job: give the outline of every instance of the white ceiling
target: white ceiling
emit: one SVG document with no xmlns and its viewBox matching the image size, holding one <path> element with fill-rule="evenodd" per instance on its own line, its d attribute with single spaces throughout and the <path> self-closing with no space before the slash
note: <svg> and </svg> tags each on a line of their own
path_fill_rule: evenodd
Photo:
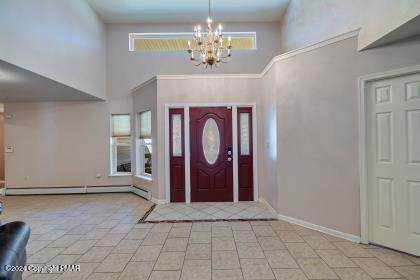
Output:
<svg viewBox="0 0 420 280">
<path fill-rule="evenodd" d="M 102 19 L 105 23 L 175 23 L 179 22 L 184 23 L 192 23 L 204 21 L 207 16 L 208 4 L 208 0 L 86 0 Z M 214 20 L 218 22 L 261 22 L 280 21 L 287 7 L 289 0 L 212 0 L 212 12 Z"/>
</svg>

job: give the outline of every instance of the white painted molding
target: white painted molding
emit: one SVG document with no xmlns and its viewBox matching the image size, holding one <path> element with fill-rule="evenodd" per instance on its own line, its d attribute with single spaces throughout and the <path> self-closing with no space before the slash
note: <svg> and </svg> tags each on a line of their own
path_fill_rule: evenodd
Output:
<svg viewBox="0 0 420 280">
<path fill-rule="evenodd" d="M 134 185 L 132 186 L 131 187 L 131 192 L 140 196 L 148 200 L 151 200 L 152 196 L 150 191 Z"/>
<path fill-rule="evenodd" d="M 263 77 L 271 68 L 276 62 L 286 59 L 330 45 L 350 38 L 355 37 L 359 34 L 359 29 L 357 29 L 352 31 L 344 33 L 316 43 L 273 57 L 263 70 L 261 73 L 251 74 L 200 74 L 178 75 L 157 75 L 143 82 L 131 90 L 132 93 L 143 87 L 155 81 L 160 80 L 177 80 L 200 79 L 259 79 Z"/>
<path fill-rule="evenodd" d="M 261 197 L 257 200 L 262 203 L 269 208 L 270 212 L 275 216 L 279 215 L 278 214 L 276 210 L 263 198 Z"/>
<path fill-rule="evenodd" d="M 287 216 L 279 214 L 278 215 L 278 219 L 281 220 L 294 224 L 308 228 L 314 230 L 340 238 L 350 241 L 358 243 L 360 243 L 360 238 L 361 237 L 350 234 L 342 232 L 332 229 L 321 226 L 315 224 Z"/>
<path fill-rule="evenodd" d="M 369 223 L 368 202 L 368 187 L 367 180 L 368 176 L 367 167 L 367 147 L 366 140 L 367 142 L 366 107 L 366 84 L 370 82 L 382 79 L 387 79 L 404 75 L 408 75 L 418 73 L 420 73 L 420 65 L 416 65 L 414 66 L 406 67 L 383 72 L 370 74 L 358 78 L 358 88 L 359 92 L 358 96 L 359 100 L 359 137 L 358 141 L 359 151 L 359 172 L 360 176 L 359 180 L 360 188 L 360 201 L 361 235 L 361 242 L 367 244 L 369 241 L 369 231 L 368 227 Z"/>
<path fill-rule="evenodd" d="M 51 187 L 29 188 L 5 188 L 5 195 L 25 195 L 46 194 L 76 194 L 95 193 L 99 193 L 122 192 L 131 192 L 131 185 L 123 185 L 121 186 L 85 186 L 63 187 Z"/>
<path fill-rule="evenodd" d="M 169 203 L 167 200 L 163 199 L 157 199 L 152 197 L 151 200 L 152 202 L 159 205 L 160 204 L 164 204 Z"/>
</svg>

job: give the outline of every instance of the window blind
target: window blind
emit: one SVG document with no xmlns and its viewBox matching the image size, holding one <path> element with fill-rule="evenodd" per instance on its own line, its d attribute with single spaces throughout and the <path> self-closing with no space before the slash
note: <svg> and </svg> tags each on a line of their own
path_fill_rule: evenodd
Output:
<svg viewBox="0 0 420 280">
<path fill-rule="evenodd" d="M 139 113 L 139 118 L 138 123 L 139 127 L 138 129 L 139 133 L 139 137 L 140 139 L 151 138 L 151 111 L 147 111 Z"/>
<path fill-rule="evenodd" d="M 117 137 L 130 136 L 131 134 L 130 115 L 128 114 L 119 114 L 117 115 L 112 115 L 112 135 L 113 137 Z"/>
</svg>

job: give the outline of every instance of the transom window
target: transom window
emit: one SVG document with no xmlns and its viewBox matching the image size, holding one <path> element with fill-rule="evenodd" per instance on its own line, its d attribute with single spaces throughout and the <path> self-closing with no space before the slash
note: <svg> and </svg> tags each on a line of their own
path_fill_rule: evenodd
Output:
<svg viewBox="0 0 420 280">
<path fill-rule="evenodd" d="M 186 51 L 188 47 L 188 41 L 192 41 L 193 45 L 192 33 L 129 33 L 129 51 L 141 51 L 145 52 L 150 51 L 157 51 L 161 52 L 170 51 Z M 235 50 L 256 50 L 256 32 L 225 32 L 224 37 L 232 37 L 232 45 Z M 194 44 L 192 47 L 195 48 Z"/>
</svg>

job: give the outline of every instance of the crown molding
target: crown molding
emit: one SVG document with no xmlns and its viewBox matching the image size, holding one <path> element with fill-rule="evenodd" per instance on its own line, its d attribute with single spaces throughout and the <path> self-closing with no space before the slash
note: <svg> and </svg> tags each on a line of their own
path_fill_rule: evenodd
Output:
<svg viewBox="0 0 420 280">
<path fill-rule="evenodd" d="M 283 60 L 315 50 L 338 42 L 352 38 L 358 36 L 360 29 L 355 30 L 338 35 L 301 48 L 282 54 L 273 57 L 260 74 L 199 74 L 175 75 L 157 75 L 133 88 L 132 93 L 143 87 L 155 81 L 160 80 L 178 80 L 201 79 L 259 79 L 263 77 L 272 67 L 276 62 Z"/>
</svg>

